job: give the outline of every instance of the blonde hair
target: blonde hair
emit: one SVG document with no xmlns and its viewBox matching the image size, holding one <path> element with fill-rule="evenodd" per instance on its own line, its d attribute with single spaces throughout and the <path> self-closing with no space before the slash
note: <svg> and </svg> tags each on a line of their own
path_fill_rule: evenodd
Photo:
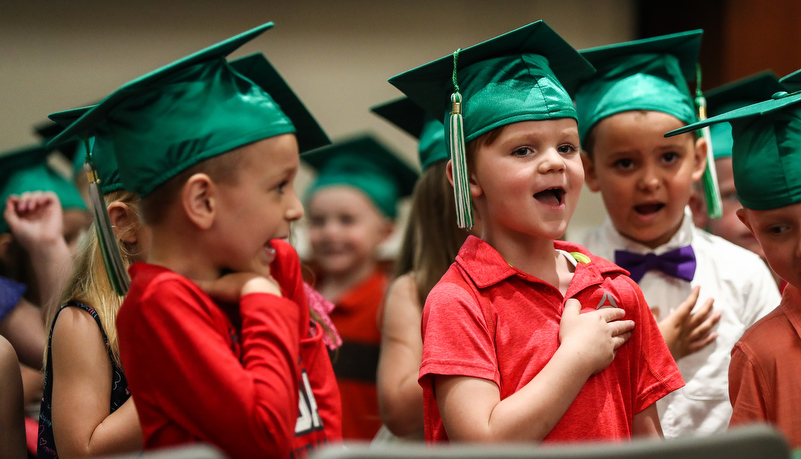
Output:
<svg viewBox="0 0 801 459">
<path fill-rule="evenodd" d="M 109 282 L 95 229 L 96 222 L 92 222 L 75 255 L 72 274 L 62 292 L 59 305 L 63 305 L 71 301 L 77 301 L 93 308 L 97 313 L 106 336 L 113 360 L 117 365 L 121 365 L 116 325 L 116 317 L 124 298 L 116 294 Z M 126 268 L 130 266 L 139 252 L 137 245 L 121 241 L 120 236 L 131 231 L 136 231 L 139 226 L 139 219 L 137 205 L 139 198 L 133 193 L 122 190 L 105 194 L 105 202 L 107 206 L 114 202 L 120 202 L 128 205 L 128 212 L 132 213 L 131 223 L 126 228 L 118 228 L 117 244 Z M 55 307 L 50 310 L 46 320 L 46 330 L 51 330 L 59 307 Z M 46 366 L 48 349 L 45 348 L 44 361 Z"/>
<path fill-rule="evenodd" d="M 395 271 L 395 278 L 410 273 L 416 286 L 420 305 L 424 304 L 429 292 L 445 273 L 453 262 L 469 233 L 458 228 L 456 224 L 456 214 L 452 188 L 446 176 L 447 161 L 443 160 L 432 165 L 419 178 L 413 193 L 410 214 Z"/>
</svg>

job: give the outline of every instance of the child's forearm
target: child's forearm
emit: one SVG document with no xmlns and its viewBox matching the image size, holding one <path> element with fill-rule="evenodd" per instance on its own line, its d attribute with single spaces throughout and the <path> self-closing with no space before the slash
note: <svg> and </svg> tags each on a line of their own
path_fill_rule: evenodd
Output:
<svg viewBox="0 0 801 459">
<path fill-rule="evenodd" d="M 50 309 L 55 307 L 65 283 L 69 275 L 71 252 L 62 236 L 51 240 L 42 241 L 31 248 L 30 257 L 40 294 L 41 307 L 43 317 L 46 317 Z"/>
<path fill-rule="evenodd" d="M 633 419 L 632 436 L 637 437 L 650 437 L 663 438 L 663 435 L 657 411 L 656 404 L 654 403 L 639 413 L 635 414 Z"/>
<path fill-rule="evenodd" d="M 591 371 L 582 364 L 582 356 L 562 345 L 545 367 L 524 388 L 501 401 L 497 386 L 492 382 L 475 378 L 458 377 L 454 378 L 437 377 L 437 397 L 443 421 L 450 440 L 455 441 L 486 442 L 532 441 L 539 442 L 549 434 L 573 402 L 583 386 L 591 375 Z"/>
<path fill-rule="evenodd" d="M 87 457 L 125 453 L 138 451 L 142 449 L 142 431 L 134 404 L 133 398 L 129 398 L 126 402 L 97 425 L 84 449 Z"/>
</svg>

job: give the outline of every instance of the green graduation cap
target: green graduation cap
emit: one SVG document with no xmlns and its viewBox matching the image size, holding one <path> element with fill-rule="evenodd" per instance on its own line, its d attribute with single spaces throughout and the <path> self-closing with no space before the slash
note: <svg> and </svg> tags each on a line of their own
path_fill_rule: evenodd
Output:
<svg viewBox="0 0 801 459">
<path fill-rule="evenodd" d="M 782 92 L 775 94 L 769 99 L 721 114 L 667 133 L 667 137 L 689 132 L 719 123 L 729 122 L 732 127 L 733 149 L 732 157 L 734 181 L 740 201 L 744 207 L 755 210 L 765 210 L 777 208 L 801 202 L 801 92 L 790 93 Z"/>
<path fill-rule="evenodd" d="M 713 116 L 770 98 L 774 93 L 784 90 L 776 75 L 770 71 L 764 71 L 724 85 L 705 92 L 708 115 Z M 714 147 L 714 159 L 732 156 L 732 141 L 731 126 L 727 123 L 718 123 L 709 127 Z"/>
<path fill-rule="evenodd" d="M 73 165 L 75 173 L 82 171 L 87 160 L 91 161 L 92 167 L 96 172 L 100 190 L 103 195 L 116 191 L 124 189 L 119 173 L 116 157 L 113 152 L 113 145 L 105 138 L 101 137 L 101 141 L 97 142 L 95 137 L 90 137 L 88 141 L 88 147 L 86 141 L 79 141 L 76 150 L 75 161 Z M 89 106 L 53 113 L 48 115 L 51 120 L 65 128 L 72 124 L 94 106 Z M 91 150 L 91 158 L 87 155 Z"/>
<path fill-rule="evenodd" d="M 87 112 L 55 138 L 54 142 L 77 135 L 84 138 L 94 136 L 98 146 L 109 144 L 117 159 L 122 182 L 125 188 L 144 198 L 166 181 L 195 164 L 253 142 L 282 134 L 295 133 L 301 152 L 327 144 L 329 140 L 303 106 L 291 105 L 300 103 L 286 84 L 263 57 L 253 57 L 239 64 L 240 68 L 250 71 L 252 75 L 244 75 L 232 64 L 224 60 L 226 56 L 271 27 L 273 23 L 267 23 L 186 57 L 125 84 Z M 270 85 L 267 92 L 260 83 Z M 310 121 L 314 129 L 307 129 Z"/>
<path fill-rule="evenodd" d="M 801 90 L 801 69 L 791 73 L 781 79 L 780 82 L 786 92 L 796 92 Z"/>
<path fill-rule="evenodd" d="M 533 23 L 436 60 L 393 77 L 389 81 L 434 118 L 445 120 L 446 139 L 453 164 L 458 225 L 463 228 L 472 228 L 472 213 L 464 148 L 464 144 L 498 127 L 522 121 L 567 118 L 578 119 L 571 97 L 576 83 L 594 73 L 593 67 L 570 45 L 541 20 Z"/>
<path fill-rule="evenodd" d="M 35 134 L 38 135 L 43 143 L 47 143 L 61 132 L 66 127 L 52 121 L 48 120 L 36 124 L 33 129 Z M 69 160 L 75 162 L 78 155 L 79 141 L 76 139 L 70 139 L 56 146 L 54 148 L 58 150 Z"/>
<path fill-rule="evenodd" d="M 696 80 L 697 64 L 702 35 L 702 30 L 691 31 L 582 50 L 581 55 L 594 65 L 598 72 L 592 77 L 582 82 L 575 97 L 579 118 L 579 134 L 583 143 L 594 124 L 607 117 L 628 110 L 652 110 L 667 113 L 688 124 L 696 120 L 695 107 L 687 82 Z"/>
<path fill-rule="evenodd" d="M 373 202 L 383 215 L 390 218 L 395 218 L 397 214 L 397 200 L 411 194 L 418 175 L 415 171 L 388 148 L 370 135 L 363 135 L 338 142 L 326 147 L 301 155 L 301 158 L 318 172 L 318 176 L 306 192 L 307 200 L 320 189 L 331 186 L 351 186 L 364 192 Z"/>
<path fill-rule="evenodd" d="M 418 140 L 418 156 L 422 169 L 425 170 L 434 163 L 449 159 L 443 124 L 426 113 L 423 109 L 408 98 L 402 98 L 371 108 L 371 111 L 385 119 Z"/>
<path fill-rule="evenodd" d="M 0 154 L 0 201 L 4 209 L 5 203 L 9 196 L 35 191 L 48 191 L 53 192 L 57 195 L 64 210 L 87 210 L 86 205 L 74 185 L 51 168 L 47 163 L 47 158 L 54 150 L 41 144 L 37 144 Z M 0 233 L 8 232 L 9 228 L 7 223 L 0 214 Z"/>
</svg>

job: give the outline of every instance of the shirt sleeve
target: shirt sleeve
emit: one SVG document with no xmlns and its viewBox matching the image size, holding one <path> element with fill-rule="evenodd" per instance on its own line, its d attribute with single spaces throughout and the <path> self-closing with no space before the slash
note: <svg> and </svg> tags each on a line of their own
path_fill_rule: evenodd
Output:
<svg viewBox="0 0 801 459">
<path fill-rule="evenodd" d="M 17 305 L 26 291 L 26 287 L 25 285 L 7 278 L 0 276 L 0 322 L 2 322 L 5 318 Z"/>
<path fill-rule="evenodd" d="M 731 355 L 731 360 L 728 373 L 729 381 L 729 395 L 733 411 L 729 426 L 734 426 L 756 422 L 769 420 L 768 408 L 769 404 L 765 401 L 766 387 L 763 383 L 763 378 L 758 366 L 745 350 L 743 345 L 741 341 L 734 346 Z"/>
<path fill-rule="evenodd" d="M 672 392 L 684 386 L 684 382 L 679 370 L 662 336 L 655 319 L 649 308 L 641 290 L 634 281 L 624 276 L 636 293 L 638 310 L 636 316 L 634 334 L 639 334 L 640 355 L 642 359 L 638 369 L 637 382 L 637 397 L 633 404 L 635 414 L 640 413 L 657 401 Z"/>
<path fill-rule="evenodd" d="M 419 378 L 422 384 L 428 375 L 457 375 L 475 377 L 492 381 L 500 387 L 500 377 L 495 350 L 493 325 L 487 323 L 485 314 L 474 295 L 467 288 L 451 282 L 439 282 L 429 294 L 424 308 L 422 329 L 423 337 L 423 354 Z"/>
<path fill-rule="evenodd" d="M 121 345 L 129 348 L 126 372 L 147 374 L 137 378 L 143 396 L 151 398 L 151 403 L 194 436 L 217 446 L 233 457 L 283 457 L 288 455 L 298 413 L 298 376 L 299 372 L 298 305 L 287 299 L 268 294 L 255 293 L 243 296 L 240 301 L 242 361 L 231 350 L 222 311 L 192 284 L 187 281 L 171 279 L 151 284 L 151 289 L 142 298 L 137 312 L 120 327 Z"/>
</svg>

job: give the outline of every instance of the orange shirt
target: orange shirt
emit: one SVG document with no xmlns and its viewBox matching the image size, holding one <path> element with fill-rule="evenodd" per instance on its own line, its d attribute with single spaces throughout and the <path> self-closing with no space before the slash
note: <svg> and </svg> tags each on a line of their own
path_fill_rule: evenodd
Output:
<svg viewBox="0 0 801 459">
<path fill-rule="evenodd" d="M 767 422 L 776 426 L 786 437 L 792 449 L 801 447 L 801 391 L 797 390 L 801 378 L 801 293 L 795 286 L 787 285 L 783 292 L 781 304 L 773 311 L 749 328 L 733 349 L 729 372 L 729 392 L 733 410 L 730 427 L 755 422 Z"/>
<path fill-rule="evenodd" d="M 342 434 L 344 440 L 371 440 L 382 425 L 378 405 L 376 383 L 376 374 L 381 337 L 377 318 L 388 282 L 387 276 L 381 268 L 377 268 L 368 279 L 344 294 L 337 303 L 330 316 L 344 343 L 335 354 L 333 364 L 342 400 Z"/>
</svg>

